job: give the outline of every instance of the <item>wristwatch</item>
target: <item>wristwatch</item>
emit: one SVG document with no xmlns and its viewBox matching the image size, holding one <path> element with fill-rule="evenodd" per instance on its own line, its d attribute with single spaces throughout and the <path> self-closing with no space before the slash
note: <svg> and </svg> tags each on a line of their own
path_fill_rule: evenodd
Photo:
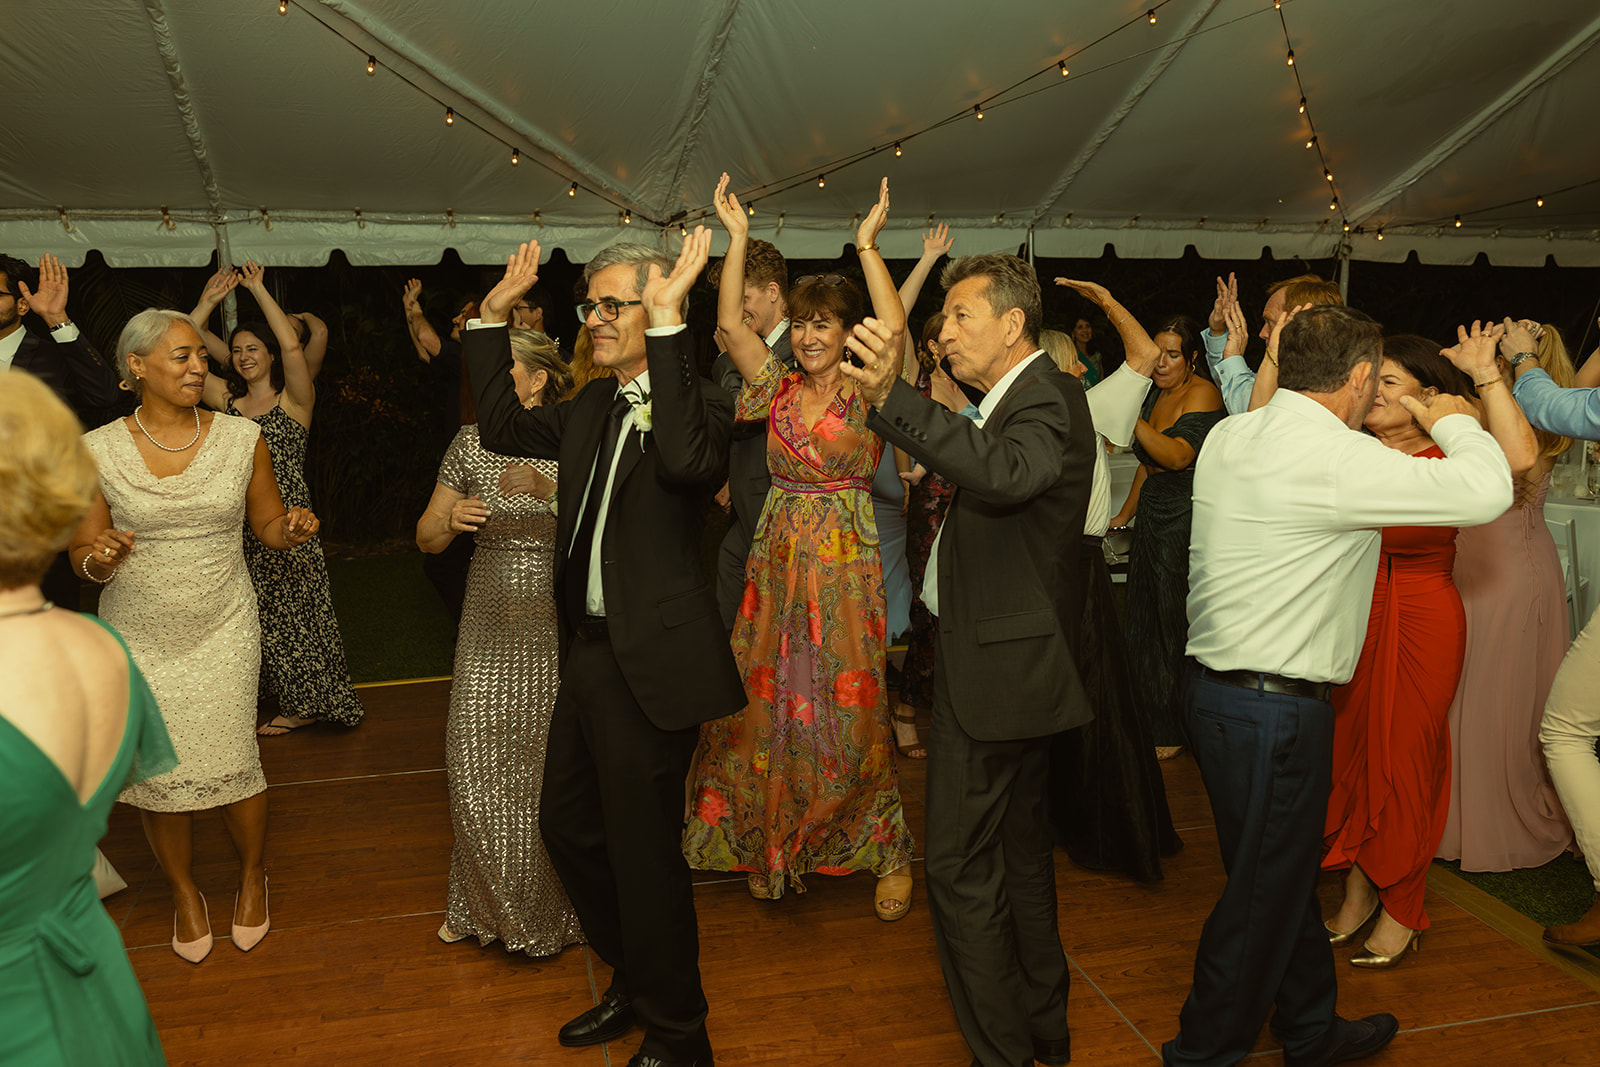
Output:
<svg viewBox="0 0 1600 1067">
<path fill-rule="evenodd" d="M 1515 368 L 1527 360 L 1536 360 L 1540 357 L 1534 352 L 1522 352 L 1517 354 L 1509 360 L 1509 366 Z"/>
<path fill-rule="evenodd" d="M 63 330 L 74 325 L 70 319 L 68 319 L 50 328 L 50 332 L 53 333 Z"/>
</svg>

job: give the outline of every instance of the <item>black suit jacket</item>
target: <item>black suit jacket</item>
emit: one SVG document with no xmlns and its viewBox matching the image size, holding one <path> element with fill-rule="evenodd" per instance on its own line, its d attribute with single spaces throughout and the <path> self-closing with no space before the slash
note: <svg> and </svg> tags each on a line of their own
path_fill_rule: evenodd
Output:
<svg viewBox="0 0 1600 1067">
<path fill-rule="evenodd" d="M 729 455 L 727 480 L 735 523 L 747 553 L 771 483 L 767 454 L 767 421 L 761 420 L 735 424 Z M 711 378 L 734 398 L 739 396 L 746 383 L 728 353 L 720 353 L 713 365 Z M 789 333 L 786 329 L 771 348 L 774 357 L 791 371 L 796 365 Z"/>
<path fill-rule="evenodd" d="M 621 443 L 612 496 L 601 539 L 602 579 L 610 638 L 621 670 L 645 715 L 661 729 L 682 729 L 733 713 L 746 704 L 745 694 L 703 565 L 701 543 L 710 495 L 723 478 L 732 423 L 732 401 L 697 374 L 685 330 L 669 337 L 646 336 L 654 428 L 646 435 L 631 431 Z M 563 665 L 573 637 L 573 620 L 566 617 L 566 581 L 586 582 L 587 561 L 567 557 L 617 384 L 613 377 L 596 380 L 562 404 L 522 409 L 510 380 L 509 332 L 503 328 L 484 328 L 463 333 L 463 353 L 476 393 L 480 438 L 485 448 L 501 454 L 559 460 L 558 527 L 554 581 L 560 622 L 560 654 Z"/>
<path fill-rule="evenodd" d="M 868 425 L 958 486 L 943 523 L 938 552 L 938 651 L 954 713 L 963 730 L 979 741 L 1010 741 L 1053 734 L 1091 721 L 1092 711 L 1073 656 L 1084 593 L 1078 557 L 1093 474 L 1095 437 L 1085 393 L 1078 380 L 1056 369 L 1048 356 L 1038 355 L 1025 366 L 981 428 L 897 381 L 882 409 L 869 414 Z"/>
<path fill-rule="evenodd" d="M 82 336 L 71 342 L 59 342 L 47 335 L 27 331 L 11 365 L 40 377 L 65 403 L 81 414 L 85 409 L 117 406 L 130 396 L 119 388 L 120 379 L 116 372 L 104 362 Z"/>
</svg>

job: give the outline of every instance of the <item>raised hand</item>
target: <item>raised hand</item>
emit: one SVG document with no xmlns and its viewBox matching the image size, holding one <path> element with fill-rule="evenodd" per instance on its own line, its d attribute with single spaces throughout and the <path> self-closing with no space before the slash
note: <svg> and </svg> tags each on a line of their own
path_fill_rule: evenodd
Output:
<svg viewBox="0 0 1600 1067">
<path fill-rule="evenodd" d="M 1266 355 L 1269 360 L 1276 366 L 1280 338 L 1283 330 L 1296 314 L 1313 305 L 1307 304 L 1301 304 L 1288 309 L 1281 313 L 1272 321 L 1267 343 Z M 1232 342 L 1232 335 L 1230 331 L 1230 345 Z M 1239 319 L 1242 321 L 1242 312 Z"/>
<path fill-rule="evenodd" d="M 284 536 L 288 546 L 292 548 L 305 543 L 315 536 L 320 528 L 320 521 L 310 509 L 298 506 L 288 510 L 285 517 L 284 528 Z"/>
<path fill-rule="evenodd" d="M 1243 355 L 1249 340 L 1248 326 L 1242 309 L 1236 300 L 1228 300 L 1224 309 L 1224 320 L 1227 337 L 1224 348 L 1224 358 Z M 1213 325 L 1212 332 L 1214 336 L 1219 332 Z M 1272 350 L 1276 355 L 1276 346 Z"/>
<path fill-rule="evenodd" d="M 1226 283 L 1220 276 L 1216 278 L 1216 294 L 1213 306 L 1209 316 L 1208 325 L 1213 336 L 1220 335 L 1223 330 L 1233 331 L 1229 321 L 1228 310 L 1230 306 L 1238 307 L 1238 292 L 1236 276 L 1231 272 Z M 1239 318 L 1243 322 L 1242 312 Z"/>
<path fill-rule="evenodd" d="M 923 250 L 923 259 L 936 259 L 948 253 L 953 244 L 953 239 L 949 235 L 949 227 L 945 224 L 941 223 L 922 234 Z"/>
<path fill-rule="evenodd" d="M 1458 344 L 1440 350 L 1456 367 L 1471 376 L 1475 382 L 1496 376 L 1499 372 L 1495 362 L 1496 346 L 1507 333 L 1507 326 L 1474 321 L 1470 329 L 1463 325 L 1458 325 Z"/>
<path fill-rule="evenodd" d="M 659 267 L 653 264 L 649 268 L 649 276 L 641 296 L 651 327 L 673 326 L 681 324 L 683 303 L 690 289 L 708 261 L 712 234 L 708 228 L 698 225 L 691 234 L 685 238 L 678 258 L 670 274 L 663 276 Z"/>
<path fill-rule="evenodd" d="M 411 278 L 404 285 L 402 296 L 403 307 L 408 313 L 421 310 L 419 300 L 422 284 L 419 278 Z"/>
<path fill-rule="evenodd" d="M 1103 310 L 1112 299 L 1111 295 L 1106 288 L 1095 282 L 1058 277 L 1054 279 L 1056 285 L 1070 288 Z"/>
<path fill-rule="evenodd" d="M 732 239 L 736 239 L 748 236 L 749 227 L 747 214 L 739 203 L 735 194 L 728 192 L 727 188 L 731 179 L 727 172 L 723 172 L 716 188 L 714 202 L 719 220 Z"/>
<path fill-rule="evenodd" d="M 1500 327 L 1504 331 L 1499 340 L 1499 352 L 1507 361 L 1524 352 L 1533 352 L 1537 354 L 1537 333 L 1534 328 L 1539 325 L 1528 320 L 1512 320 L 1508 316 Z"/>
<path fill-rule="evenodd" d="M 252 260 L 246 262 L 240 269 L 240 283 L 254 293 L 259 293 L 264 290 L 265 268 Z"/>
<path fill-rule="evenodd" d="M 219 304 L 227 294 L 235 289 L 240 282 L 240 273 L 232 266 L 223 266 L 206 281 L 198 302 L 198 307 L 205 310 L 207 314 Z"/>
<path fill-rule="evenodd" d="M 1476 408 L 1469 399 L 1449 393 L 1439 393 L 1425 402 L 1408 395 L 1400 397 L 1400 403 L 1414 418 L 1424 433 L 1431 435 L 1435 424 L 1446 415 L 1460 413 L 1477 418 Z"/>
<path fill-rule="evenodd" d="M 840 372 L 855 381 L 865 400 L 875 407 L 882 407 L 900 373 L 901 353 L 890 346 L 895 334 L 884 323 L 874 317 L 868 317 L 855 327 L 847 340 L 848 347 L 861 360 L 862 366 L 856 367 L 846 360 L 840 364 Z"/>
<path fill-rule="evenodd" d="M 484 298 L 479 307 L 479 319 L 486 325 L 498 325 L 507 322 L 512 310 L 537 281 L 540 258 L 540 246 L 536 240 L 520 244 L 516 252 L 508 256 L 506 270 L 503 276 Z"/>
<path fill-rule="evenodd" d="M 67 272 L 56 257 L 47 254 L 39 259 L 39 281 L 37 290 L 30 290 L 26 283 L 18 279 L 13 279 L 22 299 L 52 327 L 66 321 L 65 311 L 68 293 Z"/>
<path fill-rule="evenodd" d="M 887 222 L 890 204 L 888 182 L 886 175 L 881 181 L 878 201 L 869 212 L 858 228 L 856 244 L 857 249 L 875 245 L 877 237 Z"/>
</svg>

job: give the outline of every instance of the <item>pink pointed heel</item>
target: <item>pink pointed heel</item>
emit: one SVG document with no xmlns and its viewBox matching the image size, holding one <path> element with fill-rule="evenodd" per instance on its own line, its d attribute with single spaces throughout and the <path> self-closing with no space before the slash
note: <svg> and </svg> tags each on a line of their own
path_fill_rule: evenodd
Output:
<svg viewBox="0 0 1600 1067">
<path fill-rule="evenodd" d="M 264 911 L 269 911 L 261 925 L 247 927 L 237 924 L 238 906 L 238 897 L 237 893 L 234 913 L 234 921 L 231 928 L 231 935 L 234 946 L 241 951 L 248 952 L 264 938 L 270 929 L 269 894 L 269 887 L 264 876 Z"/>
<path fill-rule="evenodd" d="M 175 953 L 188 962 L 198 964 L 211 952 L 214 942 L 213 936 L 210 931 L 209 912 L 203 894 L 199 894 L 206 916 L 207 932 L 200 938 L 186 942 L 179 941 L 177 934 L 178 917 L 175 910 L 174 923 L 174 933 L 171 944 Z"/>
</svg>

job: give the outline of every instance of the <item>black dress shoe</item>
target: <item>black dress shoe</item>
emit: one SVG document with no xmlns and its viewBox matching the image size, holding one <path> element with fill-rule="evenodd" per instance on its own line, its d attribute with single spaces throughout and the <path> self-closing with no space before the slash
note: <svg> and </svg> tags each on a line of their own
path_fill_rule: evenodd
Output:
<svg viewBox="0 0 1600 1067">
<path fill-rule="evenodd" d="M 636 1023 L 631 1001 L 608 990 L 598 1005 L 584 1012 L 560 1028 L 558 1035 L 559 1044 L 566 1047 L 583 1047 L 613 1040 L 628 1032 Z"/>
<path fill-rule="evenodd" d="M 1338 1040 L 1320 1054 L 1303 1060 L 1291 1060 L 1285 1056 L 1286 1067 L 1327 1067 L 1372 1055 L 1384 1047 L 1398 1032 L 1398 1022 L 1392 1014 L 1378 1013 L 1359 1020 L 1336 1020 L 1340 1030 Z"/>
<path fill-rule="evenodd" d="M 627 1067 L 714 1067 L 712 1055 L 708 1052 L 691 1059 L 670 1059 L 642 1053 L 637 1054 L 627 1062 Z"/>
<path fill-rule="evenodd" d="M 1033 1056 L 1037 1063 L 1047 1065 L 1047 1067 L 1064 1067 L 1071 1061 L 1070 1034 L 1057 1039 L 1044 1039 L 1032 1037 Z"/>
</svg>

